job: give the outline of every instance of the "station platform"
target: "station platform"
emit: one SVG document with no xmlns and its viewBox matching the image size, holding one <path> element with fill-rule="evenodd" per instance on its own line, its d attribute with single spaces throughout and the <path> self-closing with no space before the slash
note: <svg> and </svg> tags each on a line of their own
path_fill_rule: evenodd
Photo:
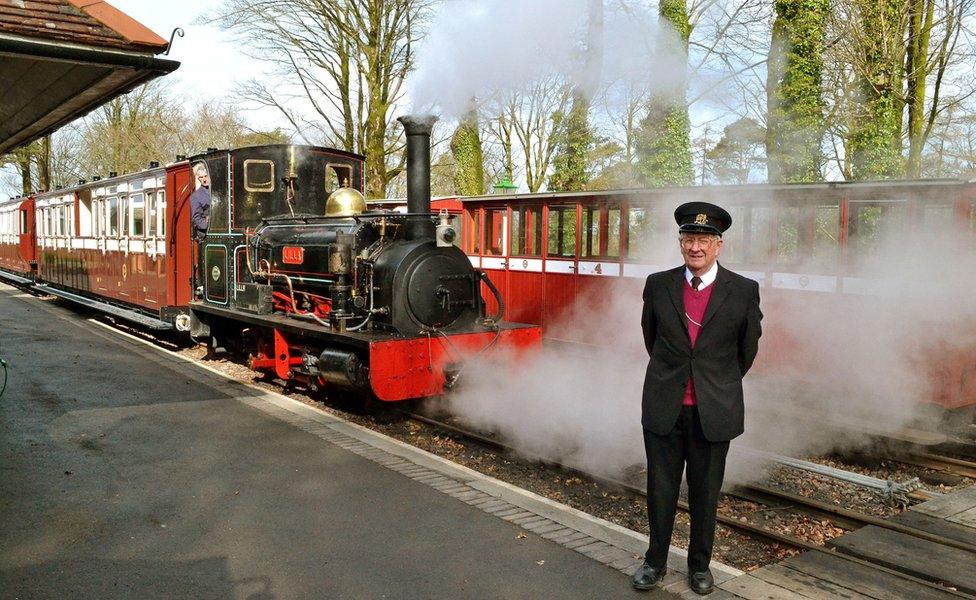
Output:
<svg viewBox="0 0 976 600">
<path fill-rule="evenodd" d="M 647 543 L 643 536 L 445 460 L 276 393 L 239 383 L 183 358 L 85 319 L 82 315 L 0 284 L 0 356 L 8 362 L 8 384 L 0 403 L 0 594 L 3 598 L 227 598 L 257 600 L 285 598 L 646 598 L 695 597 L 684 581 L 684 552 L 674 549 L 664 587 L 647 592 L 632 591 L 629 579 Z M 718 584 L 743 574 L 717 563 L 712 568 Z M 716 590 L 711 599 L 731 598 L 730 591 Z"/>
</svg>

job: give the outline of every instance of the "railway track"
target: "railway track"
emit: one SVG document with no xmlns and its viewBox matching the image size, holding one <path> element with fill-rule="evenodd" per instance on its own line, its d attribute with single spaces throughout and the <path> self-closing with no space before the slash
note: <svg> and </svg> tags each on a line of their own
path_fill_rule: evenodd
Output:
<svg viewBox="0 0 976 600">
<path fill-rule="evenodd" d="M 799 538 L 747 523 L 719 514 L 716 519 L 721 524 L 751 536 L 797 549 L 812 549 L 819 546 Z M 489 437 L 428 417 L 414 413 L 404 413 L 408 418 L 443 430 L 451 434 L 503 452 L 515 453 L 516 449 Z M 597 482 L 605 486 L 642 497 L 646 496 L 646 488 L 623 481 L 596 475 L 568 466 L 537 458 L 539 462 L 551 464 L 574 475 L 578 475 Z M 685 501 L 679 499 L 678 508 L 686 513 L 691 509 Z"/>
<path fill-rule="evenodd" d="M 829 504 L 759 484 L 750 484 L 733 490 L 728 494 L 744 500 L 756 501 L 765 504 L 786 502 L 798 508 L 805 514 L 834 521 L 845 530 L 851 530 L 868 525 L 872 525 L 949 546 L 976 553 L 976 544 L 970 544 L 940 536 L 895 522 Z M 718 521 L 731 528 L 759 537 L 797 548 L 810 549 L 822 547 L 806 540 L 746 523 L 723 515 L 718 515 Z M 409 418 L 444 430 L 452 434 L 498 450 L 515 453 L 516 449 L 492 438 L 417 413 L 406 413 Z M 585 472 L 578 469 L 557 463 L 559 468 L 635 495 L 646 496 L 646 487 Z M 687 504 L 680 500 L 679 507 L 685 511 L 689 510 Z M 551 463 L 542 459 L 536 459 L 542 462 Z"/>
<path fill-rule="evenodd" d="M 924 452 L 913 452 L 903 455 L 895 455 L 892 460 L 906 464 L 922 467 L 949 474 L 976 480 L 976 461 L 963 460 L 958 458 Z"/>
<path fill-rule="evenodd" d="M 976 544 L 947 538 L 896 522 L 836 506 L 759 484 L 752 484 L 734 489 L 727 494 L 742 499 L 769 505 L 778 509 L 787 508 L 802 514 L 820 519 L 826 519 L 848 531 L 871 525 L 966 551 L 976 553 Z M 739 520 L 726 515 L 717 514 L 717 522 L 751 537 L 800 550 L 825 553 L 863 566 L 867 566 L 922 585 L 963 598 L 973 598 L 973 596 L 931 581 L 828 548 L 801 538 Z M 457 438 L 472 441 L 492 449 L 508 453 L 516 453 L 515 449 L 496 439 L 429 417 L 413 413 L 403 413 L 410 419 L 437 428 Z M 573 467 L 538 458 L 539 462 L 552 465 L 571 474 L 584 477 L 613 489 L 617 489 L 641 497 L 646 497 L 646 487 L 611 478 L 591 474 Z M 679 501 L 679 509 L 688 513 L 689 508 L 686 502 Z"/>
</svg>

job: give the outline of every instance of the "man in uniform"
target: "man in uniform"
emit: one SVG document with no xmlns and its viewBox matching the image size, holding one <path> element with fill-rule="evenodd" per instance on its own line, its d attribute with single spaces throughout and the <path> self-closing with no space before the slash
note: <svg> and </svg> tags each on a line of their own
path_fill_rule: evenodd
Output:
<svg viewBox="0 0 976 600">
<path fill-rule="evenodd" d="M 210 219 L 211 196 L 209 189 L 209 174 L 206 165 L 202 162 L 197 162 L 193 167 L 193 172 L 198 182 L 198 187 L 190 197 L 191 219 L 193 223 L 193 239 L 200 242 L 205 238 Z"/>
<path fill-rule="evenodd" d="M 761 333 L 758 283 L 720 267 L 717 260 L 722 248 L 722 233 L 731 226 L 731 216 L 723 208 L 704 202 L 693 202 L 680 205 L 673 215 L 679 227 L 679 243 L 685 265 L 648 276 L 643 294 L 642 330 L 649 358 L 642 395 L 642 425 L 648 466 L 647 501 L 651 541 L 643 563 L 634 574 L 633 587 L 642 590 L 652 589 L 665 574 L 682 473 L 687 463 L 688 497 L 691 525 L 688 553 L 688 579 L 691 589 L 700 595 L 713 592 L 714 582 L 709 569 L 715 526 L 717 501 L 722 484 L 729 442 L 744 431 L 742 378 L 750 368 L 757 353 Z"/>
</svg>

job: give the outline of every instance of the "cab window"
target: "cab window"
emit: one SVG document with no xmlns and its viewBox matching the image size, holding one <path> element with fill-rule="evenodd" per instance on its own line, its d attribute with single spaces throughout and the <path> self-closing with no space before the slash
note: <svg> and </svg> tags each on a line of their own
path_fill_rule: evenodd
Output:
<svg viewBox="0 0 976 600">
<path fill-rule="evenodd" d="M 269 192 L 274 191 L 275 185 L 275 167 L 274 162 L 270 160 L 250 159 L 244 160 L 244 186 L 246 191 L 255 192 Z"/>
<path fill-rule="evenodd" d="M 331 163 L 327 165 L 325 175 L 325 190 L 328 195 L 341 187 L 352 187 L 352 168 L 347 165 L 335 164 Z"/>
</svg>

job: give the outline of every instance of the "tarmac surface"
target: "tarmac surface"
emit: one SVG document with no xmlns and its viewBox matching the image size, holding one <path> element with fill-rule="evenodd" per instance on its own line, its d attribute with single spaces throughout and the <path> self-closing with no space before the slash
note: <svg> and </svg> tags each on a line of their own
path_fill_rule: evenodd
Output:
<svg viewBox="0 0 976 600">
<path fill-rule="evenodd" d="M 88 321 L 85 316 L 0 284 L 0 357 L 8 362 L 8 381 L 0 405 L 0 598 L 196 598 L 265 600 L 284 598 L 662 598 L 675 596 L 660 589 L 643 594 L 632 591 L 625 571 L 640 540 L 543 499 L 534 499 L 511 487 L 429 457 L 409 458 L 418 453 L 314 409 L 289 405 L 287 399 L 272 399 Z M 527 520 L 505 507 L 539 506 Z M 575 536 L 591 553 L 567 547 L 580 529 L 595 538 Z M 545 532 L 563 535 L 564 545 L 541 536 Z"/>
</svg>

